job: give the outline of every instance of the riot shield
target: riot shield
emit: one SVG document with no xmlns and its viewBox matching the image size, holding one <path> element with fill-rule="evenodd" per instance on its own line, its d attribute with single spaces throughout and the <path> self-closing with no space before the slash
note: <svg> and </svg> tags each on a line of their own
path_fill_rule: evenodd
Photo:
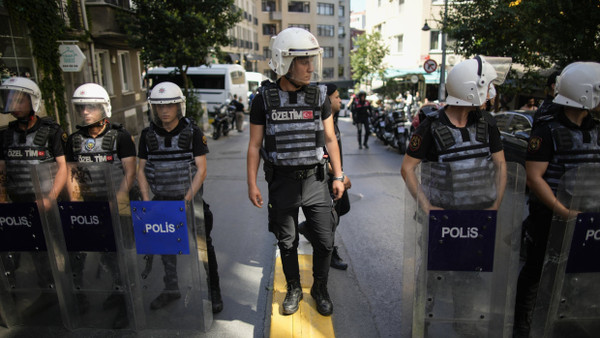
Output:
<svg viewBox="0 0 600 338">
<path fill-rule="evenodd" d="M 54 225 L 62 225 L 48 228 L 53 244 L 57 252 L 64 253 L 55 257 L 60 279 L 64 278 L 65 291 L 62 296 L 65 304 L 64 311 L 69 320 L 68 328 L 87 328 L 112 329 L 135 328 L 135 313 L 133 300 L 136 296 L 137 288 L 135 268 L 135 256 L 129 211 L 128 190 L 131 184 L 123 179 L 122 171 L 118 166 L 106 163 L 68 163 L 67 170 L 66 192 L 63 200 L 58 202 Z M 43 168 L 37 168 L 36 172 L 39 177 L 52 176 Z"/>
<path fill-rule="evenodd" d="M 52 186 L 52 179 L 43 177 L 37 180 L 33 177 L 33 170 L 31 166 L 20 168 L 20 177 L 8 176 L 6 181 L 0 187 L 8 198 L 8 203 L 0 203 L 0 311 L 5 325 L 11 327 L 23 325 L 30 326 L 63 326 L 57 289 L 60 290 L 60 283 L 54 279 L 56 267 L 50 257 L 56 257 L 51 241 L 45 230 L 53 226 L 51 214 L 56 211 L 56 205 L 49 203 L 48 196 Z M 53 175 L 58 171 L 55 162 L 38 165 Z"/>
<path fill-rule="evenodd" d="M 513 310 L 519 259 L 520 239 L 520 228 L 524 207 L 525 173 L 523 167 L 515 163 L 507 163 L 505 176 L 503 169 L 492 165 L 465 169 L 452 164 L 422 163 L 417 169 L 418 189 L 411 194 L 408 188 L 405 200 L 405 227 L 403 245 L 402 321 L 409 327 L 412 337 L 512 337 Z M 489 210 L 502 190 L 504 179 L 506 183 L 499 210 Z"/>
<path fill-rule="evenodd" d="M 159 332 L 166 330 L 172 334 L 188 332 L 208 331 L 212 324 L 211 302 L 208 285 L 208 265 L 203 206 L 201 192 L 195 195 L 192 201 L 185 201 L 184 197 L 191 184 L 193 174 L 188 163 L 174 163 L 162 164 L 153 164 L 153 177 L 147 177 L 151 189 L 149 201 L 131 201 L 131 211 L 135 237 L 138 270 L 141 278 L 142 297 L 136 301 L 143 314 L 141 328 L 150 332 L 154 331 Z M 173 173 L 188 173 L 173 178 Z"/>
<path fill-rule="evenodd" d="M 568 172 L 562 177 L 557 190 L 557 199 L 567 208 L 575 212 L 567 218 L 554 214 L 550 229 L 542 273 L 532 319 L 530 337 L 595 337 L 600 331 L 600 293 L 597 288 L 600 283 L 600 167 L 599 164 L 581 166 Z"/>
</svg>

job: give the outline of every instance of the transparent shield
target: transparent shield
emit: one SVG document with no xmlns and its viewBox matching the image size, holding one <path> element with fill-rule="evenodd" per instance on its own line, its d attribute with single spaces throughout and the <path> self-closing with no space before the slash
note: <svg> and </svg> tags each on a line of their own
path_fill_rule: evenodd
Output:
<svg viewBox="0 0 600 338">
<path fill-rule="evenodd" d="M 185 201 L 183 197 L 189 188 L 193 173 L 189 164 L 176 164 L 154 165 L 154 175 L 147 176 L 151 192 L 148 201 L 131 201 L 131 210 L 136 246 L 136 263 L 140 273 L 142 296 L 137 302 L 144 315 L 144 321 L 141 328 L 148 330 L 168 330 L 174 333 L 208 331 L 212 324 L 212 314 L 208 283 L 208 263 L 204 225 L 203 203 L 201 193 L 196 194 L 192 201 Z M 169 185 L 169 189 L 162 188 L 162 184 Z M 147 187 L 139 186 L 143 191 Z"/>
<path fill-rule="evenodd" d="M 558 201 L 573 212 L 566 218 L 556 214 L 553 217 L 549 235 L 544 263 L 531 325 L 531 334 L 535 336 L 557 337 L 566 336 L 596 336 L 600 329 L 600 294 L 596 288 L 600 283 L 600 264 L 597 258 L 600 257 L 600 174 L 600 164 L 581 166 L 566 173 L 561 180 L 557 192 Z"/>
<path fill-rule="evenodd" d="M 63 326 L 57 289 L 56 267 L 50 257 L 56 257 L 47 230 L 52 225 L 51 216 L 55 209 L 48 199 L 52 178 L 57 170 L 56 163 L 39 164 L 37 168 L 44 168 L 50 175 L 36 179 L 31 166 L 16 168 L 9 168 L 6 184 L 1 187 L 7 189 L 8 203 L 0 203 L 0 311 L 5 325 L 9 327 L 24 325 L 47 326 Z"/>
<path fill-rule="evenodd" d="M 419 188 L 413 197 L 408 188 L 405 200 L 405 237 L 403 255 L 403 302 L 402 321 L 411 326 L 412 337 L 506 337 L 512 335 L 512 328 L 515 287 L 517 278 L 520 243 L 520 228 L 524 207 L 525 173 L 523 167 L 515 163 L 508 163 L 505 169 L 492 166 L 479 170 L 470 170 L 471 175 L 466 175 L 464 170 L 455 166 L 436 163 L 422 163 L 417 169 Z M 496 210 L 491 210 L 498 195 L 502 195 L 500 207 Z"/>
<path fill-rule="evenodd" d="M 61 224 L 52 228 L 52 240 L 58 251 L 65 254 L 55 258 L 62 279 L 64 277 L 65 290 L 62 296 L 65 301 L 65 308 L 70 324 L 70 328 L 81 328 L 118 329 L 135 328 L 135 315 L 133 299 L 138 298 L 135 268 L 135 256 L 129 209 L 122 206 L 130 204 L 127 193 L 132 184 L 123 180 L 122 170 L 114 165 L 106 163 L 68 163 L 67 168 L 66 190 L 63 201 L 58 201 L 54 224 Z M 41 170 L 37 170 L 40 176 L 48 175 Z"/>
</svg>

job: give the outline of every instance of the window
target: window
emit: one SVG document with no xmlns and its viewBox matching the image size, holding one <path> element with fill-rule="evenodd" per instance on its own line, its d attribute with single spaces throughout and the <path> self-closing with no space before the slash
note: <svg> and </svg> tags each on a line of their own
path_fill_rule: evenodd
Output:
<svg viewBox="0 0 600 338">
<path fill-rule="evenodd" d="M 322 15 L 333 16 L 334 14 L 334 6 L 333 4 L 323 3 L 318 3 L 317 6 L 317 14 Z"/>
<path fill-rule="evenodd" d="M 263 24 L 263 35 L 267 35 L 271 36 L 276 35 L 276 25 L 274 24 Z"/>
<path fill-rule="evenodd" d="M 295 27 L 304 29 L 310 32 L 310 25 L 308 24 L 289 24 L 289 27 Z"/>
<path fill-rule="evenodd" d="M 343 26 L 339 26 L 338 29 L 338 37 L 340 38 L 344 38 L 345 36 L 345 27 Z"/>
<path fill-rule="evenodd" d="M 318 36 L 326 36 L 333 37 L 334 35 L 334 26 L 332 25 L 317 25 L 317 32 Z"/>
<path fill-rule="evenodd" d="M 0 69 L 1 81 L 12 75 L 27 77 L 34 81 L 37 81 L 34 66 L 32 54 L 30 50 L 30 42 L 27 33 L 27 28 L 23 25 L 19 24 L 18 20 L 11 20 L 3 10 L 0 14 Z M 0 2 L 0 9 L 2 5 Z"/>
<path fill-rule="evenodd" d="M 344 76 L 344 65 L 340 65 L 342 64 L 338 65 L 338 76 L 339 78 L 343 78 Z"/>
<path fill-rule="evenodd" d="M 430 50 L 441 50 L 441 31 L 433 31 L 433 29 L 430 33 Z"/>
<path fill-rule="evenodd" d="M 341 17 L 345 17 L 345 6 L 340 5 L 338 8 L 338 16 Z"/>
<path fill-rule="evenodd" d="M 275 1 L 271 0 L 262 0 L 261 7 L 262 7 L 262 11 L 267 12 L 271 12 L 276 11 L 276 6 Z"/>
<path fill-rule="evenodd" d="M 133 91 L 132 78 L 131 70 L 130 57 L 129 52 L 125 51 L 118 51 L 118 63 L 121 80 L 121 89 L 123 93 Z"/>
<path fill-rule="evenodd" d="M 403 35 L 401 34 L 396 36 L 397 44 L 397 52 L 399 53 L 403 52 Z"/>
<path fill-rule="evenodd" d="M 230 74 L 232 82 L 232 84 L 244 84 L 246 81 L 245 77 L 245 73 L 241 71 L 232 71 Z"/>
<path fill-rule="evenodd" d="M 310 13 L 310 2 L 306 1 L 307 2 L 301 1 L 289 1 L 288 4 L 288 11 L 291 12 L 297 12 Z"/>
<path fill-rule="evenodd" d="M 110 59 L 110 53 L 106 50 L 96 50 L 95 57 L 95 66 L 98 76 L 99 84 L 105 88 L 110 95 L 114 94 L 111 70 Z"/>
<path fill-rule="evenodd" d="M 323 78 L 325 79 L 329 78 L 333 78 L 334 76 L 334 68 L 332 67 L 328 67 L 323 69 Z"/>
<path fill-rule="evenodd" d="M 263 47 L 263 54 L 264 58 L 268 60 L 269 59 L 271 58 L 271 51 L 269 47 Z"/>
<path fill-rule="evenodd" d="M 339 58 L 342 58 L 343 59 L 345 55 L 345 51 L 343 46 L 339 46 L 338 49 L 338 54 Z"/>
<path fill-rule="evenodd" d="M 333 58 L 334 54 L 334 48 L 332 47 L 323 47 L 323 58 Z"/>
</svg>

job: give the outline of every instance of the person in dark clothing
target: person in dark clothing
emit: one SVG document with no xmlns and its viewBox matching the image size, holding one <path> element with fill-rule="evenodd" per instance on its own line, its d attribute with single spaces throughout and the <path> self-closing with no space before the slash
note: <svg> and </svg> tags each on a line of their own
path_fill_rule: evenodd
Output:
<svg viewBox="0 0 600 338">
<path fill-rule="evenodd" d="M 556 195 L 559 182 L 564 173 L 587 163 L 598 163 L 600 159 L 600 146 L 598 142 L 600 135 L 600 124 L 592 118 L 590 112 L 600 107 L 600 89 L 597 84 L 600 77 L 600 63 L 592 62 L 576 62 L 566 66 L 556 80 L 556 97 L 552 100 L 557 109 L 555 114 L 541 117 L 532 130 L 528 145 L 526 163 L 527 185 L 530 190 L 529 212 L 531 220 L 527 230 L 527 259 L 519 275 L 516 295 L 514 337 L 529 337 L 532 314 L 537 298 L 537 292 L 543 268 L 550 228 L 554 213 L 562 219 L 576 218 L 578 211 L 569 209 L 558 200 Z"/>
<path fill-rule="evenodd" d="M 154 200 L 184 200 L 190 202 L 195 201 L 195 196 L 200 193 L 206 176 L 206 156 L 208 152 L 207 139 L 198 126 L 191 120 L 185 117 L 185 98 L 179 86 L 170 82 L 162 82 L 155 86 L 151 93 L 150 98 L 154 118 L 149 127 L 143 130 L 140 138 L 138 155 L 139 159 L 138 180 L 143 200 L 150 200 L 150 190 L 154 195 Z M 203 202 L 203 206 L 194 206 L 194 208 L 203 208 L 204 213 L 207 251 L 210 294 L 212 302 L 212 313 L 222 312 L 223 304 L 221 295 L 216 255 L 212 241 L 211 235 L 213 224 L 213 215 L 207 203 Z M 149 305 L 153 310 L 162 308 L 181 297 L 178 284 L 176 255 L 161 255 L 165 271 L 164 281 L 166 289 Z M 171 168 L 167 171 L 170 177 L 157 177 L 156 172 L 165 172 L 164 166 Z M 190 168 L 193 174 L 192 181 L 181 179 L 188 176 Z"/>
<path fill-rule="evenodd" d="M 269 229 L 277 237 L 284 274 L 287 282 L 287 293 L 282 305 L 283 315 L 295 314 L 303 297 L 302 292 L 298 259 L 298 213 L 300 207 L 307 218 L 312 232 L 318 234 L 313 241 L 313 273 L 314 281 L 310 294 L 315 299 L 318 313 L 327 317 L 333 313 L 333 306 L 327 290 L 328 275 L 333 247 L 333 232 L 331 219 L 332 199 L 340 199 L 344 190 L 344 177 L 341 167 L 340 154 L 335 134 L 330 105 L 325 86 L 310 85 L 310 81 L 319 81 L 321 76 L 322 49 L 313 35 L 305 29 L 293 27 L 284 30 L 274 37 L 271 44 L 272 57 L 268 65 L 280 76 L 276 83 L 263 82 L 254 100 L 250 114 L 250 136 L 247 158 L 248 197 L 254 206 L 262 208 L 263 199 L 257 184 L 257 176 L 260 158 L 264 159 L 265 176 L 269 188 Z M 334 177 L 331 197 L 327 184 L 324 151 L 324 145 L 328 151 Z"/>
<path fill-rule="evenodd" d="M 366 98 L 366 94 L 364 91 L 360 91 L 357 97 L 352 101 L 350 110 L 351 109 L 353 121 L 357 128 L 357 134 L 359 149 L 362 149 L 363 146 L 368 149 L 368 140 L 370 132 L 369 125 L 369 119 L 372 113 L 372 108 L 370 102 Z M 362 138 L 362 131 L 364 128 L 364 141 Z"/>
<path fill-rule="evenodd" d="M 554 115 L 559 107 L 557 107 L 557 104 L 553 103 L 553 99 L 555 98 L 556 94 L 556 78 L 560 75 L 560 71 L 555 71 L 548 77 L 545 90 L 546 96 L 541 104 L 534 114 L 533 125 L 537 124 L 541 117 L 548 115 Z"/>
</svg>

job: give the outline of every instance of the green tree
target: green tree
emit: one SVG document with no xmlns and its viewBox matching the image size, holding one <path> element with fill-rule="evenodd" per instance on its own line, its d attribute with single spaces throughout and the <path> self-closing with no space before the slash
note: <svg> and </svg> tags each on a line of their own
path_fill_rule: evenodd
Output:
<svg viewBox="0 0 600 338">
<path fill-rule="evenodd" d="M 537 81 L 542 81 L 537 73 L 538 68 L 563 67 L 574 61 L 597 61 L 600 55 L 600 2 L 596 0 L 480 0 L 476 1 L 456 1 L 451 3 L 445 29 L 449 37 L 456 41 L 455 52 L 468 57 L 478 54 L 500 56 L 509 56 L 513 58 L 513 62 L 521 64 L 525 67 L 525 74 L 516 85 L 524 89 Z"/>
<path fill-rule="evenodd" d="M 234 6 L 234 0 L 212 0 L 208 1 L 188 0 L 133 0 L 135 10 L 134 16 L 121 16 L 121 23 L 129 35 L 129 43 L 135 48 L 141 48 L 141 56 L 145 64 L 171 66 L 176 67 L 183 78 L 184 84 L 184 93 L 188 99 L 188 105 L 190 116 L 199 119 L 201 112 L 197 111 L 198 102 L 193 95 L 189 95 L 189 81 L 187 75 L 188 66 L 208 65 L 210 55 L 221 54 L 221 47 L 229 45 L 228 30 L 241 20 L 241 10 Z"/>
<path fill-rule="evenodd" d="M 353 43 L 356 48 L 352 53 L 350 57 L 352 72 L 352 79 L 362 83 L 370 84 L 370 83 L 376 73 L 380 78 L 384 78 L 385 67 L 383 63 L 383 59 L 389 52 L 389 48 L 383 44 L 380 32 L 375 32 L 369 35 L 365 33 L 354 38 Z"/>
<path fill-rule="evenodd" d="M 58 120 L 62 127 L 66 128 L 68 124 L 66 117 L 67 113 L 63 80 L 59 62 L 58 41 L 65 38 L 65 29 L 64 20 L 60 17 L 58 2 L 54 0 L 23 1 L 15 0 L 4 0 L 4 5 L 12 18 L 27 25 L 29 35 L 31 39 L 32 53 L 35 59 L 39 73 L 39 85 L 44 101 L 44 106 L 48 115 Z"/>
</svg>

